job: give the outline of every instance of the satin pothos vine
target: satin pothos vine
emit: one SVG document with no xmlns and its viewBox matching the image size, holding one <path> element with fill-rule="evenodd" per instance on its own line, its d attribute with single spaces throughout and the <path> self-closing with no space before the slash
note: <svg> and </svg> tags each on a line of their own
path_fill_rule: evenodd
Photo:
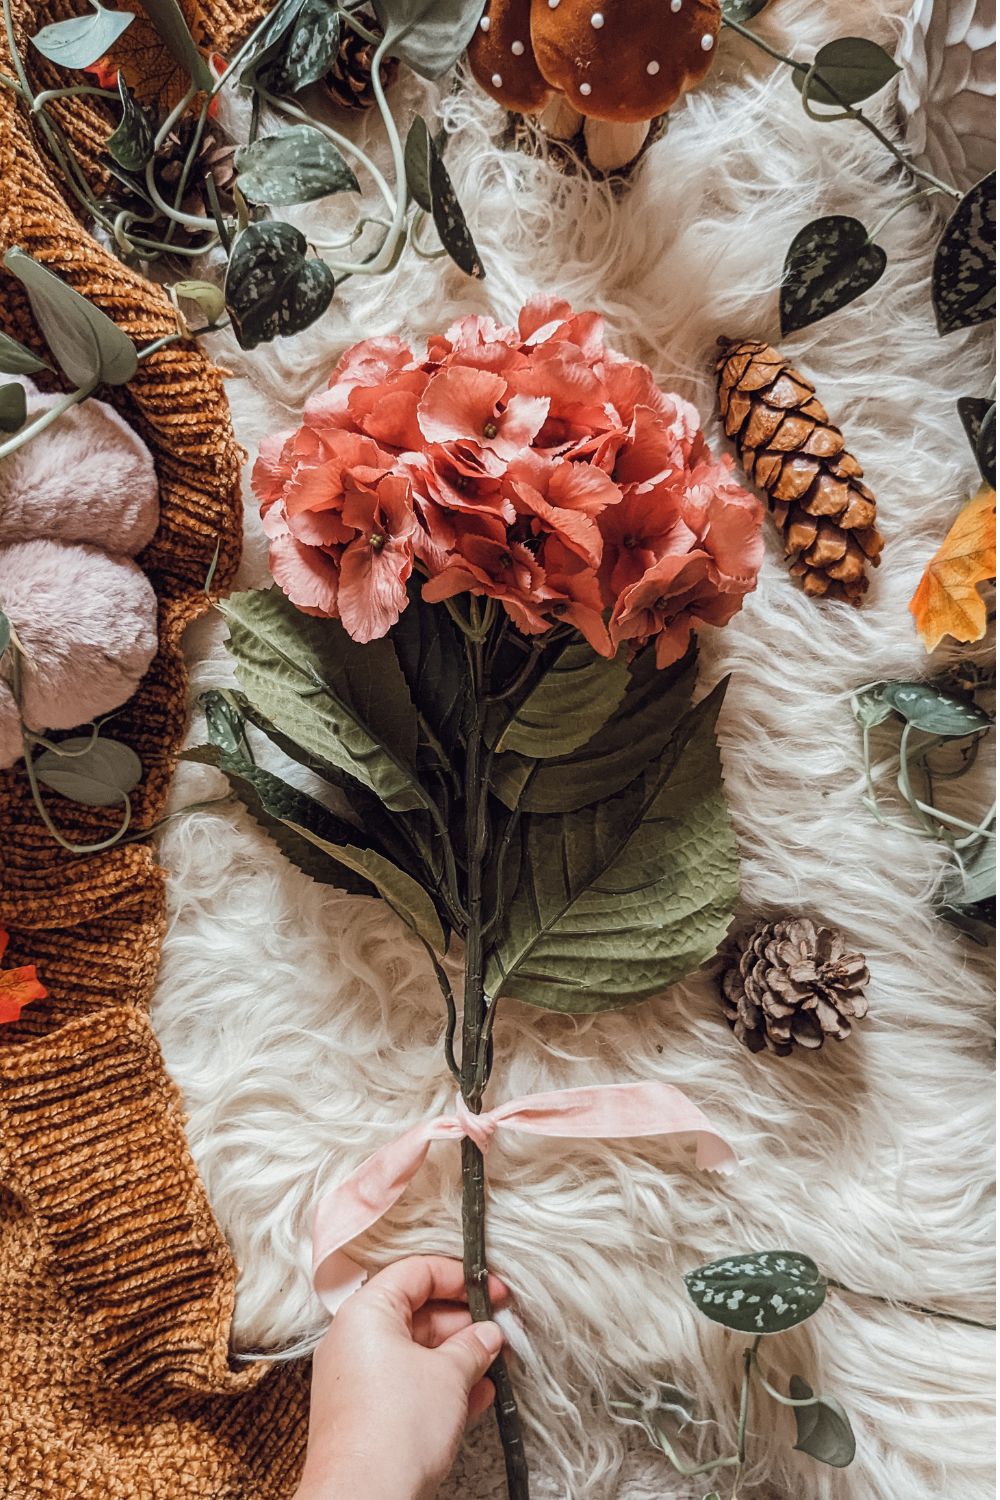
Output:
<svg viewBox="0 0 1000 1500">
<path fill-rule="evenodd" d="M 658 389 L 648 369 L 605 348 L 600 319 L 542 299 L 523 309 L 516 329 L 468 317 L 416 355 L 397 338 L 369 340 L 348 350 L 294 432 L 264 440 L 253 475 L 277 587 L 233 595 L 220 603 L 240 689 L 205 695 L 208 743 L 187 754 L 224 770 L 235 792 L 291 859 L 319 881 L 387 902 L 423 944 L 444 1000 L 444 1056 L 468 1113 L 479 1114 L 491 1072 L 493 1028 L 507 998 L 572 1015 L 624 1006 L 658 993 L 710 957 L 728 929 L 738 888 L 737 855 L 726 812 L 714 727 L 725 683 L 691 707 L 696 668 L 695 627 L 725 624 L 754 585 L 761 555 L 759 504 L 708 449 L 692 407 Z M 462 1138 L 463 1236 L 469 1303 L 476 1318 L 488 1318 L 484 1160 L 469 1133 Z M 339 817 L 256 761 L 257 734 L 339 792 L 349 812 Z M 493 1372 L 511 1496 L 529 1493 L 510 1374 L 501 1362 Z M 441 961 L 455 942 L 464 946 L 464 980 L 456 998 Z"/>
</svg>

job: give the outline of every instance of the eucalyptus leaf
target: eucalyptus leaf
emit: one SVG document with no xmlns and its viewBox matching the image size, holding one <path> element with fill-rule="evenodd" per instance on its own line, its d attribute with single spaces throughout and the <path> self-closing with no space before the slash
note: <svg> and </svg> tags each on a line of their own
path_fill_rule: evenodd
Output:
<svg viewBox="0 0 1000 1500">
<path fill-rule="evenodd" d="M 957 402 L 958 413 L 979 467 L 982 478 L 994 489 L 996 480 L 995 425 L 996 410 L 995 401 L 986 398 L 962 397 Z"/>
<path fill-rule="evenodd" d="M 0 610 L 0 662 L 10 647 L 12 639 L 12 627 L 10 619 L 3 610 Z"/>
<path fill-rule="evenodd" d="M 330 69 L 338 54 L 341 35 L 341 15 L 335 0 L 304 0 L 297 8 L 293 22 L 286 31 L 275 56 L 258 76 L 269 92 L 280 95 L 294 94 L 323 77 Z"/>
<path fill-rule="evenodd" d="M 237 678 L 252 703 L 285 734 L 311 754 L 342 770 L 373 792 L 394 812 L 418 809 L 427 803 L 415 771 L 417 715 L 390 641 L 385 638 L 362 645 L 352 640 L 339 622 L 301 614 L 277 588 L 233 594 L 218 606 L 229 627 L 229 649 L 235 661 Z"/>
<path fill-rule="evenodd" d="M 744 23 L 757 15 L 769 4 L 771 0 L 722 0 L 722 12 L 724 19 Z"/>
<path fill-rule="evenodd" d="M 387 42 L 386 55 L 398 57 L 423 78 L 434 81 L 448 71 L 465 51 L 483 12 L 485 0 L 373 0 L 373 8 Z"/>
<path fill-rule="evenodd" d="M 452 259 L 466 274 L 481 279 L 486 275 L 450 178 L 439 150 L 422 117 L 415 116 L 408 134 L 404 155 L 407 182 L 414 199 L 423 210 L 430 213 L 442 244 Z"/>
<path fill-rule="evenodd" d="M 786 256 L 780 293 L 781 332 L 786 335 L 815 323 L 857 299 L 878 282 L 885 270 L 887 259 L 883 249 L 870 241 L 864 225 L 852 216 L 832 215 L 816 219 L 804 226 L 794 237 Z"/>
<path fill-rule="evenodd" d="M 839 39 L 824 45 L 815 56 L 816 73 L 809 79 L 808 73 L 796 74 L 803 96 L 812 102 L 833 105 L 841 104 L 856 105 L 878 92 L 900 72 L 900 67 L 881 46 L 865 38 L 852 36 Z"/>
<path fill-rule="evenodd" d="M 794 1407 L 797 1433 L 795 1449 L 831 1466 L 841 1468 L 849 1466 L 856 1454 L 856 1442 L 849 1418 L 840 1403 L 833 1398 L 816 1396 L 814 1405 Z M 790 1382 L 790 1396 L 797 1401 L 807 1400 L 815 1395 L 812 1389 L 800 1376 L 792 1375 Z"/>
<path fill-rule="evenodd" d="M 336 287 L 333 273 L 322 260 L 306 257 L 306 239 L 295 227 L 281 221 L 250 224 L 235 239 L 225 281 L 225 298 L 239 345 L 248 350 L 273 339 L 298 333 L 316 320 L 328 308 Z"/>
<path fill-rule="evenodd" d="M 732 1255 L 684 1274 L 684 1280 L 688 1295 L 700 1311 L 717 1324 L 752 1335 L 780 1333 L 806 1320 L 821 1307 L 826 1297 L 827 1281 L 810 1257 L 791 1251 L 766 1251 Z"/>
<path fill-rule="evenodd" d="M 225 311 L 225 298 L 223 290 L 214 283 L 203 280 L 183 280 L 172 283 L 171 289 L 174 295 L 181 300 L 194 302 L 209 324 L 215 324 Z"/>
<path fill-rule="evenodd" d="M 852 696 L 852 710 L 857 721 L 862 727 L 871 728 L 885 721 L 892 714 L 892 706 L 885 700 L 884 689 L 887 683 L 879 682 L 870 685 Z"/>
<path fill-rule="evenodd" d="M 112 49 L 134 18 L 131 12 L 107 9 L 94 0 L 90 0 L 91 13 L 47 25 L 31 38 L 32 44 L 39 53 L 50 61 L 67 68 L 82 69 L 87 68 Z"/>
<path fill-rule="evenodd" d="M 16 383 L 8 383 L 0 387 L 0 432 L 13 433 L 17 431 L 24 425 L 27 415 L 27 399 L 24 387 Z"/>
<path fill-rule="evenodd" d="M 935 686 L 919 682 L 891 681 L 883 685 L 883 696 L 886 703 L 916 729 L 935 735 L 961 737 L 990 728 L 991 717 L 971 699 L 947 692 Z"/>
<path fill-rule="evenodd" d="M 138 0 L 172 58 L 184 71 L 198 91 L 210 91 L 214 84 L 214 79 L 205 59 L 195 43 L 187 22 L 176 0 Z"/>
<path fill-rule="evenodd" d="M 239 188 L 249 202 L 278 206 L 310 202 L 334 193 L 345 191 L 360 192 L 360 186 L 354 172 L 330 141 L 315 127 L 303 124 L 291 128 L 278 135 L 262 137 L 250 145 L 239 148 L 234 156 Z"/>
<path fill-rule="evenodd" d="M 660 754 L 623 792 L 575 812 L 554 815 L 524 814 L 520 830 L 520 870 L 512 898 L 502 918 L 488 966 L 486 988 L 490 995 L 509 995 L 548 1009 L 580 1014 L 620 1007 L 655 994 L 696 968 L 716 951 L 730 924 L 739 887 L 737 853 L 726 810 L 714 730 L 725 687 L 724 681 L 684 719 Z"/>
<path fill-rule="evenodd" d="M 72 384 L 80 388 L 103 382 L 112 385 L 126 384 L 137 370 L 136 350 L 130 339 L 111 319 L 49 269 L 18 248 L 7 249 L 3 259 L 4 265 L 25 287 L 35 318 L 53 355 Z"/>
<path fill-rule="evenodd" d="M 0 374 L 29 375 L 50 367 L 30 350 L 17 340 L 0 332 Z"/>
<path fill-rule="evenodd" d="M 123 74 L 118 74 L 118 86 L 122 108 L 122 114 L 118 125 L 106 142 L 106 150 L 113 160 L 127 172 L 140 172 L 154 155 L 155 130 L 149 115 L 137 102 L 125 82 Z"/>
<path fill-rule="evenodd" d="M 495 747 L 497 752 L 513 751 L 538 759 L 566 755 L 582 746 L 599 731 L 620 705 L 629 684 L 629 667 L 624 652 L 609 660 L 598 656 L 587 642 L 569 644 L 536 683 L 503 728 Z"/>
<path fill-rule="evenodd" d="M 936 248 L 932 272 L 932 293 L 939 334 L 943 335 L 992 320 L 996 309 L 996 180 L 994 171 L 974 186 L 957 207 L 946 225 Z"/>
<path fill-rule="evenodd" d="M 62 741 L 58 750 L 47 750 L 34 761 L 34 769 L 39 781 L 69 799 L 88 806 L 105 807 L 121 804 L 142 778 L 142 764 L 137 753 L 124 743 L 100 737 L 92 742 L 89 736 L 77 736 Z"/>
</svg>

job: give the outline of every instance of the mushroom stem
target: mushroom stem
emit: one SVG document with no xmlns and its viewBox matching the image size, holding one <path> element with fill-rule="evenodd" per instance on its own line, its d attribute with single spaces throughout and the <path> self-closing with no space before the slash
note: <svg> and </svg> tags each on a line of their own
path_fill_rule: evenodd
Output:
<svg viewBox="0 0 1000 1500">
<path fill-rule="evenodd" d="M 583 117 L 569 102 L 565 95 L 555 92 L 537 115 L 539 126 L 550 136 L 556 139 L 565 140 L 571 139 L 579 130 Z"/>
<path fill-rule="evenodd" d="M 626 165 L 636 157 L 644 144 L 650 129 L 650 121 L 615 122 L 589 118 L 585 121 L 584 130 L 588 157 L 592 166 L 598 170 L 607 172 Z"/>
</svg>

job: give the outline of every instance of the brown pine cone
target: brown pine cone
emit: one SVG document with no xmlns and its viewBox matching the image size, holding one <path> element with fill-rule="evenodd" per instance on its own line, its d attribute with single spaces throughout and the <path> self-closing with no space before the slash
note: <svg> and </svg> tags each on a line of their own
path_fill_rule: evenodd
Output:
<svg viewBox="0 0 1000 1500">
<path fill-rule="evenodd" d="M 863 954 L 849 951 L 843 933 L 801 917 L 788 917 L 773 923 L 761 922 L 732 948 L 720 984 L 725 1016 L 739 1040 L 754 1053 L 766 1048 L 779 1055 L 788 1055 L 796 1045 L 810 1050 L 819 1049 L 828 1035 L 844 1041 L 851 1033 L 851 1021 L 865 1017 L 869 1007 L 864 993 L 870 977 Z"/>
<path fill-rule="evenodd" d="M 337 59 L 323 80 L 333 105 L 350 110 L 365 110 L 375 105 L 375 96 L 372 84 L 371 69 L 376 46 L 363 38 L 349 26 L 344 25 Z M 395 76 L 398 66 L 396 59 L 383 60 L 380 70 L 380 79 L 384 90 Z M 369 30 L 378 33 L 378 25 L 374 18 L 362 12 L 358 18 Z"/>
<path fill-rule="evenodd" d="M 189 170 L 181 207 L 186 214 L 211 215 L 211 201 L 205 187 L 206 178 L 212 177 L 220 209 L 223 215 L 230 215 L 236 210 L 233 190 L 237 175 L 234 162 L 236 146 L 209 122 L 203 133 L 196 154 Z M 172 202 L 194 135 L 197 123 L 196 116 L 185 116 L 168 135 L 159 149 L 155 159 L 155 174 L 158 188 L 167 201 Z"/>
<path fill-rule="evenodd" d="M 815 395 L 815 387 L 765 342 L 719 339 L 722 350 L 717 362 L 719 404 L 727 435 L 738 443 L 745 473 L 768 494 L 775 521 L 782 533 L 792 575 L 801 578 L 805 593 L 859 604 L 869 585 L 865 563 L 878 564 L 883 542 L 877 526 L 875 497 L 862 481 L 863 468 L 844 446 L 843 436 Z"/>
</svg>

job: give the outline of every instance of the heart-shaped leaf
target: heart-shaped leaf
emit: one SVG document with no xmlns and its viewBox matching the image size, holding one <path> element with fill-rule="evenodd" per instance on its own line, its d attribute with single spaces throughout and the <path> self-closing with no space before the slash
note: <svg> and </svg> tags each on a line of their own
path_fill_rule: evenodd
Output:
<svg viewBox="0 0 1000 1500">
<path fill-rule="evenodd" d="M 943 335 L 988 321 L 996 316 L 996 176 L 995 171 L 975 185 L 965 196 L 947 223 L 936 248 L 932 273 L 932 293 L 939 334 Z"/>
<path fill-rule="evenodd" d="M 831 215 L 811 221 L 797 233 L 787 252 L 780 295 L 781 330 L 785 335 L 809 326 L 854 301 L 878 282 L 888 263 L 883 249 L 869 240 L 868 233 L 861 221 L 849 216 Z"/>
<path fill-rule="evenodd" d="M 278 206 L 310 202 L 334 193 L 345 191 L 360 192 L 360 186 L 354 172 L 326 136 L 310 125 L 299 125 L 274 136 L 264 137 L 236 151 L 235 160 L 239 189 L 249 202 Z"/>
<path fill-rule="evenodd" d="M 803 96 L 812 102 L 834 105 L 839 104 L 855 105 L 867 99 L 884 87 L 900 70 L 899 64 L 878 44 L 862 37 L 847 37 L 828 43 L 815 56 L 816 72 L 809 79 L 809 74 L 796 70 L 796 77 Z"/>
<path fill-rule="evenodd" d="M 846 1467 L 853 1461 L 856 1453 L 856 1442 L 848 1416 L 841 1405 L 834 1398 L 817 1396 L 812 1405 L 794 1407 L 797 1433 L 795 1448 L 830 1466 L 841 1468 Z M 812 1389 L 800 1376 L 792 1375 L 790 1382 L 790 1396 L 797 1401 L 805 1401 L 814 1396 Z"/>
<path fill-rule="evenodd" d="M 338 54 L 341 32 L 341 16 L 335 0 L 303 0 L 297 10 L 295 24 L 284 33 L 281 44 L 266 67 L 260 70 L 257 76 L 269 92 L 280 95 L 294 94 L 323 77 L 329 70 Z"/>
<path fill-rule="evenodd" d="M 885 721 L 891 714 L 892 708 L 885 700 L 884 694 L 885 682 L 872 684 L 854 694 L 851 700 L 852 711 L 857 722 L 864 728 L 871 728 Z"/>
<path fill-rule="evenodd" d="M 39 781 L 69 799 L 88 806 L 101 807 L 119 805 L 141 780 L 142 766 L 139 756 L 127 745 L 110 739 L 98 738 L 92 742 L 88 735 L 62 740 L 58 751 L 48 749 L 33 764 Z"/>
<path fill-rule="evenodd" d="M 994 489 L 996 476 L 995 434 L 996 404 L 987 398 L 964 397 L 958 399 L 957 406 L 959 416 L 977 460 L 982 478 Z"/>
<path fill-rule="evenodd" d="M 486 275 L 442 157 L 422 117 L 416 116 L 411 126 L 406 143 L 404 158 L 407 182 L 414 199 L 423 210 L 430 213 L 442 243 L 451 258 L 466 274 L 481 279 Z"/>
<path fill-rule="evenodd" d="M 172 283 L 170 289 L 173 295 L 180 300 L 194 302 L 209 324 L 215 324 L 225 311 L 225 297 L 222 289 L 212 282 L 201 280 L 183 280 Z"/>
<path fill-rule="evenodd" d="M 176 0 L 138 0 L 172 58 L 184 71 L 199 91 L 212 90 L 214 80 L 206 61 L 193 39 L 188 23 Z"/>
<path fill-rule="evenodd" d="M 26 375 L 50 368 L 47 364 L 17 340 L 0 332 L 0 373 L 5 374 Z"/>
<path fill-rule="evenodd" d="M 25 390 L 20 384 L 10 383 L 0 387 L 0 432 L 13 433 L 19 430 L 24 424 L 27 414 L 27 403 Z"/>
<path fill-rule="evenodd" d="M 113 385 L 124 384 L 134 376 L 137 366 L 136 350 L 130 339 L 111 319 L 46 267 L 16 247 L 5 252 L 4 265 L 25 287 L 36 320 L 54 356 L 73 385 L 83 387 L 102 382 Z"/>
<path fill-rule="evenodd" d="M 107 9 L 94 0 L 90 0 L 92 13 L 45 25 L 31 40 L 36 50 L 49 60 L 64 67 L 80 69 L 87 68 L 112 49 L 115 43 L 135 18 L 131 12 Z"/>
<path fill-rule="evenodd" d="M 328 308 L 336 287 L 331 269 L 319 259 L 306 257 L 306 239 L 296 228 L 282 221 L 251 224 L 239 234 L 233 246 L 225 282 L 225 299 L 238 341 L 243 349 L 252 349 L 275 338 L 293 335 L 313 323 Z"/>
<path fill-rule="evenodd" d="M 386 55 L 397 57 L 425 79 L 434 80 L 446 73 L 464 52 L 484 10 L 484 0 L 373 0 L 373 6 L 381 28 L 387 39 Z"/>
<path fill-rule="evenodd" d="M 686 1273 L 684 1279 L 689 1296 L 702 1313 L 723 1326 L 753 1335 L 779 1333 L 800 1323 L 814 1314 L 825 1301 L 827 1281 L 809 1257 L 790 1251 L 767 1251 L 731 1256 Z"/>
<path fill-rule="evenodd" d="M 268 23 L 251 48 L 244 61 L 239 79 L 241 86 L 252 88 L 259 86 L 270 89 L 268 70 L 272 64 L 276 65 L 284 49 L 289 42 L 292 31 L 306 0 L 280 0 L 270 14 Z"/>
<path fill-rule="evenodd" d="M 915 728 L 929 734 L 952 737 L 963 737 L 989 728 L 992 722 L 990 716 L 971 699 L 958 696 L 926 683 L 901 681 L 891 681 L 884 684 L 882 689 L 884 701 Z"/>
<path fill-rule="evenodd" d="M 118 125 L 106 142 L 106 151 L 118 165 L 130 172 L 139 172 L 144 168 L 153 155 L 155 134 L 152 121 L 147 113 L 137 102 L 125 83 L 123 75 L 118 73 L 118 86 L 122 107 L 122 114 Z"/>
</svg>

